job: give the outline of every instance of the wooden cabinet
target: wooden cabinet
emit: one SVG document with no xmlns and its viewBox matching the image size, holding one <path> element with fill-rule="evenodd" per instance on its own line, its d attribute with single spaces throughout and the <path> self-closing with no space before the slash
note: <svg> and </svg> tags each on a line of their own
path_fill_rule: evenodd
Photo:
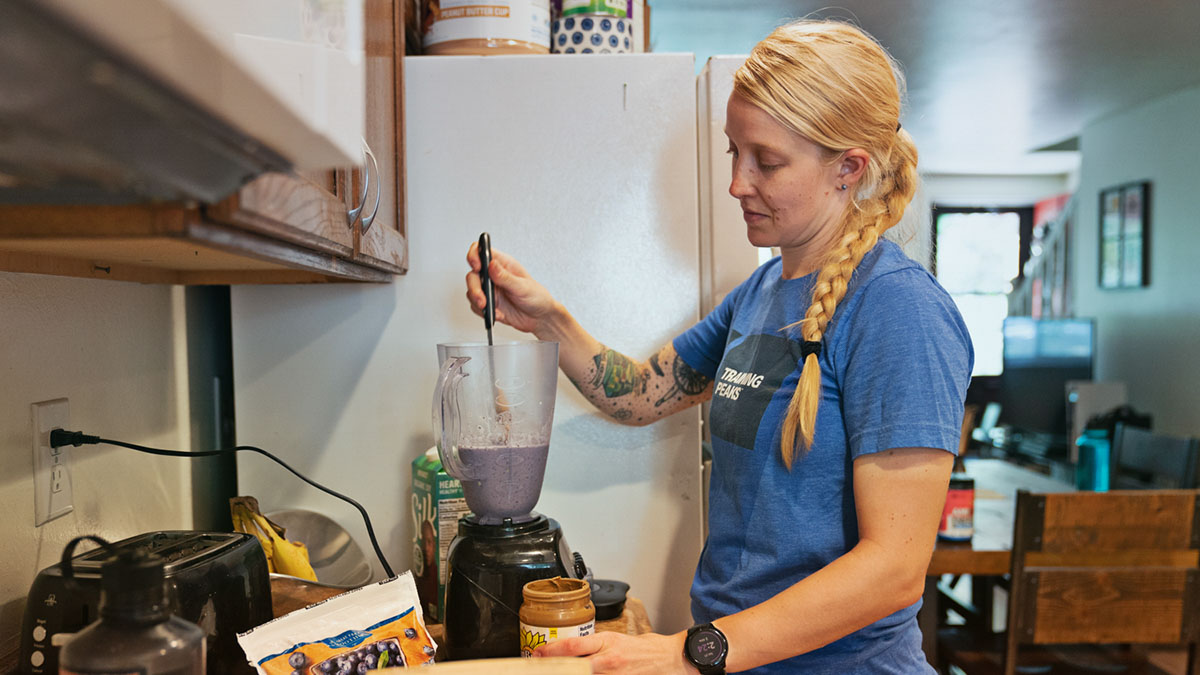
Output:
<svg viewBox="0 0 1200 675">
<path fill-rule="evenodd" d="M 0 204 L 0 270 L 160 283 L 197 284 L 357 281 L 386 282 L 407 270 L 407 241 L 404 217 L 403 110 L 404 0 L 369 0 L 365 3 L 366 91 L 365 165 L 324 172 L 268 173 L 255 177 L 229 198 L 214 204 L 173 203 L 104 205 Z"/>
<path fill-rule="evenodd" d="M 355 261 L 373 268 L 398 273 L 407 271 L 407 243 L 404 212 L 405 179 L 403 143 L 404 134 L 403 75 L 403 57 L 405 50 L 404 0 L 367 0 L 365 7 L 366 86 L 368 93 L 366 111 L 366 142 L 377 161 L 366 164 L 367 170 L 374 173 L 373 180 L 369 180 L 365 209 L 370 209 L 378 197 L 378 211 L 373 219 L 361 218 L 355 232 Z M 362 179 L 362 170 L 354 172 L 357 180 L 351 182 L 357 187 Z M 368 222 L 370 226 L 363 228 L 362 222 Z"/>
</svg>

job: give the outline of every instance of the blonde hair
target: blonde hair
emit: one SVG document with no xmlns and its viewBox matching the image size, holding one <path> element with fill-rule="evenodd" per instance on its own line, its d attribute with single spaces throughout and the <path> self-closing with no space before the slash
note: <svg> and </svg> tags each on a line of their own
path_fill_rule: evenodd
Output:
<svg viewBox="0 0 1200 675">
<path fill-rule="evenodd" d="M 858 264 L 884 232 L 899 222 L 917 187 L 917 151 L 910 136 L 898 126 L 904 83 L 900 69 L 887 52 L 871 37 L 854 26 L 842 22 L 801 20 L 779 27 L 754 47 L 746 63 L 735 73 L 733 93 L 761 109 L 786 128 L 824 148 L 831 163 L 848 150 L 861 147 L 870 157 L 860 181 L 853 186 L 850 203 L 842 214 L 837 242 L 824 256 L 804 319 L 783 329 L 799 325 L 803 341 L 820 342 Z M 781 451 L 784 464 L 791 469 L 798 435 L 802 449 L 811 448 L 821 393 L 820 363 L 816 354 L 807 354 L 782 427 Z"/>
</svg>

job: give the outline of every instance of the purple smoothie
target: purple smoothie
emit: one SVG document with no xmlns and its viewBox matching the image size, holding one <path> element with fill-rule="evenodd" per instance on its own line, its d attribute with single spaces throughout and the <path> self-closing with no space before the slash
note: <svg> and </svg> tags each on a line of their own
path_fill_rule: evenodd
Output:
<svg viewBox="0 0 1200 675">
<path fill-rule="evenodd" d="M 540 495 L 548 453 L 548 445 L 537 446 L 459 447 L 458 451 L 461 462 L 475 475 L 484 476 L 481 480 L 462 480 L 463 492 L 468 508 L 487 524 L 500 523 L 505 517 L 519 520 L 531 512 Z"/>
</svg>

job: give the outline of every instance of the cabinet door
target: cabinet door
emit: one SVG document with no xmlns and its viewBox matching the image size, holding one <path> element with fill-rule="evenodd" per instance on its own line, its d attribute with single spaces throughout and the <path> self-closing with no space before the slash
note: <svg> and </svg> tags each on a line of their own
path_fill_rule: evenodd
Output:
<svg viewBox="0 0 1200 675">
<path fill-rule="evenodd" d="M 360 263 L 395 273 L 404 273 L 408 268 L 404 201 L 403 102 L 403 62 L 405 47 L 404 0 L 367 0 L 365 6 L 366 140 L 375 158 L 374 163 L 368 158 L 365 165 L 367 194 L 361 217 L 355 226 L 355 260 Z M 356 196 L 361 194 L 363 170 L 353 172 L 351 193 Z M 378 209 L 373 208 L 378 198 Z"/>
</svg>

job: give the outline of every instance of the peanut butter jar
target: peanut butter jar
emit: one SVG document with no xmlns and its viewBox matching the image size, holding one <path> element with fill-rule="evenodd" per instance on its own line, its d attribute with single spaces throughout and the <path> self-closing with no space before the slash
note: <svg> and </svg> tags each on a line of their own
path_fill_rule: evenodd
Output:
<svg viewBox="0 0 1200 675">
<path fill-rule="evenodd" d="M 422 0 L 423 10 L 421 23 L 423 52 L 428 55 L 473 55 L 546 54 L 550 52 L 550 13 L 549 0 L 490 0 L 486 4 L 474 0 Z"/>
<path fill-rule="evenodd" d="M 563 638 L 591 635 L 595 629 L 595 609 L 591 599 L 590 585 L 584 580 L 558 577 L 528 582 L 523 588 L 523 602 L 519 611 L 521 650 L 522 656 L 529 657 L 538 646 Z"/>
</svg>

